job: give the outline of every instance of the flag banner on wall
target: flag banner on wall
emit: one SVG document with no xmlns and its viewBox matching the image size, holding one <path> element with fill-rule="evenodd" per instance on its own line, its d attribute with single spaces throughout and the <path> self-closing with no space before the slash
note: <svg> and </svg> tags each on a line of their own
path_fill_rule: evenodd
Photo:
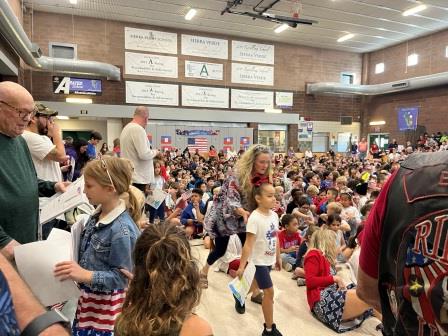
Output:
<svg viewBox="0 0 448 336">
<path fill-rule="evenodd" d="M 241 137 L 240 140 L 240 148 L 246 150 L 247 150 L 250 145 L 250 138 L 248 137 Z"/>
<path fill-rule="evenodd" d="M 176 129 L 176 135 L 189 136 L 198 136 L 202 135 L 215 136 L 219 135 L 220 131 L 221 130 L 186 130 Z"/>
<path fill-rule="evenodd" d="M 224 145 L 232 145 L 233 143 L 233 137 L 224 137 Z"/>
<path fill-rule="evenodd" d="M 398 111 L 398 121 L 399 131 L 414 130 L 417 128 L 417 124 L 419 111 L 419 107 L 409 107 L 405 108 L 399 108 Z"/>
<path fill-rule="evenodd" d="M 209 148 L 208 147 L 208 139 L 204 137 L 197 137 L 195 138 L 188 138 L 187 146 L 188 146 L 190 152 L 194 152 L 197 150 L 200 152 L 207 152 Z"/>
<path fill-rule="evenodd" d="M 161 149 L 164 150 L 171 150 L 172 148 L 172 143 L 171 136 L 163 135 L 165 136 L 161 136 Z"/>
<path fill-rule="evenodd" d="M 224 145 L 223 147 L 223 151 L 226 152 L 233 151 L 233 146 L 229 145 L 231 146 L 227 145 Z"/>
</svg>

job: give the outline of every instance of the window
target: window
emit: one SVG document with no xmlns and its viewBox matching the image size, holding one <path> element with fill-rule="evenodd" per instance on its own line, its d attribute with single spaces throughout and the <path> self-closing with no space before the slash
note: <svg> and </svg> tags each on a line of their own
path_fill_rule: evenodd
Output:
<svg viewBox="0 0 448 336">
<path fill-rule="evenodd" d="M 287 127 L 286 125 L 266 124 L 259 124 L 258 133 L 258 143 L 270 147 L 272 151 L 278 153 L 282 153 L 286 152 Z"/>
<path fill-rule="evenodd" d="M 354 84 L 354 80 L 355 74 L 353 73 L 347 73 L 343 72 L 342 74 L 341 72 L 340 82 L 343 84 Z"/>
<path fill-rule="evenodd" d="M 414 66 L 418 64 L 419 60 L 419 55 L 415 53 L 414 53 L 408 56 L 408 58 L 407 65 L 410 66 Z"/>
<path fill-rule="evenodd" d="M 385 64 L 383 63 L 377 63 L 375 67 L 375 74 L 379 74 L 384 73 L 385 68 Z"/>
<path fill-rule="evenodd" d="M 76 44 L 62 43 L 54 42 L 50 42 L 49 45 L 49 53 L 50 57 L 58 58 L 71 59 L 76 59 L 77 57 L 77 48 Z"/>
</svg>

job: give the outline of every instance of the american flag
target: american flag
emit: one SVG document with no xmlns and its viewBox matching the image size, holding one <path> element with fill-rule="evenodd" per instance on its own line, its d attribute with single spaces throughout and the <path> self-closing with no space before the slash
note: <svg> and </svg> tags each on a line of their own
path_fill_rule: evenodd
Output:
<svg viewBox="0 0 448 336">
<path fill-rule="evenodd" d="M 189 149 L 190 152 L 194 152 L 197 148 L 199 152 L 207 152 L 208 150 L 208 139 L 204 137 L 198 137 L 196 138 L 188 138 L 188 142 L 187 145 Z"/>
<path fill-rule="evenodd" d="M 224 137 L 224 145 L 232 145 L 233 143 L 233 137 Z"/>
</svg>

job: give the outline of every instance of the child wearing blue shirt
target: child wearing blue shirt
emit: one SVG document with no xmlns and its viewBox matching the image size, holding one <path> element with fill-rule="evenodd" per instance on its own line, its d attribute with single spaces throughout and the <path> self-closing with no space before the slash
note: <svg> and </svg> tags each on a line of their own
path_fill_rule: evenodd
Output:
<svg viewBox="0 0 448 336">
<path fill-rule="evenodd" d="M 190 239 L 194 238 L 203 232 L 203 227 L 205 210 L 205 204 L 201 201 L 203 194 L 201 189 L 196 188 L 192 190 L 192 194 L 188 205 L 182 212 L 180 222 L 181 220 L 181 224 L 185 226 L 185 231 L 188 238 Z"/>
</svg>

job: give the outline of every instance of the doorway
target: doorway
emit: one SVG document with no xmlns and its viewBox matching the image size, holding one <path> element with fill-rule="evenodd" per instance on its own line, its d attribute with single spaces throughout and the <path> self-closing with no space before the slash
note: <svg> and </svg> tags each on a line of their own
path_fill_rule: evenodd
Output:
<svg viewBox="0 0 448 336">
<path fill-rule="evenodd" d="M 372 133 L 368 135 L 369 148 L 374 141 L 378 145 L 381 150 L 385 150 L 388 148 L 389 140 L 389 134 L 387 133 Z"/>
</svg>

